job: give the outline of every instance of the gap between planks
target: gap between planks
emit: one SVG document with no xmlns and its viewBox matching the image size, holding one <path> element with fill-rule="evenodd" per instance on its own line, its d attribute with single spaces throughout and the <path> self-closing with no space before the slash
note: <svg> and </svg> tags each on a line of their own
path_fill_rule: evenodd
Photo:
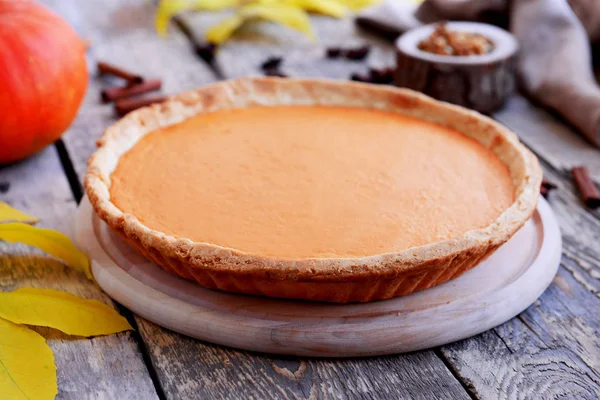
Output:
<svg viewBox="0 0 600 400">
<path fill-rule="evenodd" d="M 146 344 L 139 332 L 139 328 L 133 312 L 128 309 L 119 303 L 113 300 L 118 310 L 128 321 L 134 329 L 132 335 L 135 339 L 138 345 L 139 350 L 155 389 L 157 395 L 160 400 L 168 400 L 161 385 L 154 365 L 151 360 Z M 71 192 L 77 204 L 79 204 L 83 196 L 83 187 L 75 170 L 73 162 L 61 138 L 54 145 L 58 153 L 61 165 L 68 181 Z"/>
</svg>

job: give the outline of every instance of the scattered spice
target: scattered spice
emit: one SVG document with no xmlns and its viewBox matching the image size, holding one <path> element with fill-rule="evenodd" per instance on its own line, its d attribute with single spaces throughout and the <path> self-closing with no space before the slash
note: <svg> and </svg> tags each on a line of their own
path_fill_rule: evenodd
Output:
<svg viewBox="0 0 600 400">
<path fill-rule="evenodd" d="M 549 192 L 555 189 L 557 189 L 557 185 L 549 181 L 545 180 L 543 180 L 541 184 L 540 190 L 540 194 L 542 194 L 546 199 L 549 193 Z"/>
<path fill-rule="evenodd" d="M 331 47 L 326 50 L 326 57 L 330 59 L 334 59 L 342 57 L 349 60 L 356 61 L 360 61 L 365 59 L 368 55 L 370 51 L 370 47 L 366 45 L 354 48 L 349 48 L 345 49 L 340 47 Z"/>
<path fill-rule="evenodd" d="M 346 50 L 345 57 L 350 60 L 358 61 L 363 60 L 367 57 L 370 51 L 370 47 L 368 46 L 363 46 L 358 48 L 350 49 Z"/>
<path fill-rule="evenodd" d="M 214 43 L 206 42 L 196 43 L 194 46 L 194 50 L 199 57 L 207 63 L 211 64 L 214 60 L 217 47 Z"/>
<path fill-rule="evenodd" d="M 283 61 L 283 57 L 268 57 L 260 66 L 265 76 L 287 78 L 288 76 L 282 72 L 281 72 L 280 68 Z"/>
<path fill-rule="evenodd" d="M 280 67 L 283 61 L 284 60 L 280 57 L 271 57 L 264 61 L 261 65 L 261 69 L 265 72 L 273 70 L 279 70 Z"/>
<path fill-rule="evenodd" d="M 360 82 L 380 84 L 392 84 L 394 77 L 394 68 L 384 68 L 378 69 L 374 68 L 370 68 L 368 74 L 368 75 L 353 73 L 350 77 L 351 80 Z"/>
<path fill-rule="evenodd" d="M 275 77 L 286 78 L 289 76 L 277 70 L 268 70 L 264 72 L 266 76 Z"/>
<path fill-rule="evenodd" d="M 101 97 L 102 101 L 106 103 L 120 99 L 142 94 L 157 90 L 159 90 L 162 86 L 162 81 L 159 79 L 154 79 L 150 80 L 144 80 L 142 83 L 130 85 L 123 87 L 112 87 L 101 90 Z"/>
<path fill-rule="evenodd" d="M 332 59 L 339 58 L 342 54 L 342 49 L 338 47 L 331 47 L 326 50 L 326 57 L 330 59 Z"/>
<path fill-rule="evenodd" d="M 594 208 L 600 207 L 600 192 L 590 177 L 588 169 L 584 166 L 580 166 L 572 168 L 572 174 L 576 185 L 581 195 L 582 200 L 587 207 Z"/>
<path fill-rule="evenodd" d="M 141 75 L 130 72 L 125 70 L 121 68 L 105 62 L 99 61 L 97 64 L 98 71 L 102 74 L 112 75 L 127 80 L 129 84 L 137 84 L 142 83 L 144 79 Z"/>
<path fill-rule="evenodd" d="M 492 41 L 483 35 L 476 33 L 457 31 L 452 31 L 448 29 L 446 23 L 441 23 L 436 26 L 434 31 L 430 36 L 419 43 L 418 48 L 426 52 L 441 55 L 464 56 L 479 55 L 488 53 L 493 50 L 494 46 Z"/>
<path fill-rule="evenodd" d="M 162 102 L 166 100 L 166 96 L 155 96 L 151 97 L 133 98 L 128 98 L 117 100 L 114 105 L 115 111 L 119 116 L 123 116 L 130 112 L 139 108 L 153 104 Z"/>
<path fill-rule="evenodd" d="M 352 73 L 350 79 L 353 81 L 369 83 L 373 83 L 372 82 L 369 76 L 357 73 Z"/>
<path fill-rule="evenodd" d="M 394 73 L 394 68 L 384 68 L 380 69 L 370 68 L 369 73 L 370 77 L 373 83 L 385 84 L 389 84 L 393 83 Z"/>
</svg>

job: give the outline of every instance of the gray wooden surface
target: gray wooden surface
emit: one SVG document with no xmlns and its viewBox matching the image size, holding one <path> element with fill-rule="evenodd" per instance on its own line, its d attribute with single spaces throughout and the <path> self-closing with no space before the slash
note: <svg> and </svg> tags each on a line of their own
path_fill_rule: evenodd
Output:
<svg viewBox="0 0 600 400">
<path fill-rule="evenodd" d="M 49 329 L 37 329 L 46 338 L 54 352 L 61 398 L 76 400 L 90 398 L 136 398 L 151 399 L 156 398 L 156 392 L 139 348 L 138 333 L 126 332 L 115 335 L 88 339 L 74 337 Z M 5 193 L 0 193 L 0 200 L 41 218 L 40 226 L 52 227 L 70 235 L 73 214 L 76 206 L 54 146 L 49 148 L 23 162 L 0 169 L 0 182 L 9 186 Z M 112 305 L 113 301 L 83 275 L 46 256 L 40 251 L 23 245 L 0 242 L 0 287 L 3 292 L 26 286 L 49 288 L 71 292 L 85 298 L 93 298 Z M 134 387 L 130 382 L 136 382 Z"/>
<path fill-rule="evenodd" d="M 568 167 L 581 163 L 589 166 L 595 179 L 600 180 L 600 151 L 594 149 L 559 120 L 517 96 L 494 117 L 517 132 L 542 160 L 546 177 L 561 186 L 549 199 L 562 227 L 564 244 L 561 268 L 551 287 L 535 304 L 515 319 L 479 336 L 436 349 L 403 355 L 351 360 L 302 359 L 254 354 L 208 344 L 176 334 L 138 317 L 129 315 L 139 331 L 89 340 L 69 340 L 53 331 L 44 332 L 56 353 L 59 378 L 59 398 L 149 398 L 186 399 L 199 398 L 400 398 L 447 399 L 472 398 L 572 398 L 591 399 L 600 397 L 600 219 L 600 213 L 583 208 L 568 174 Z M 164 79 L 164 93 L 175 93 L 217 80 L 217 75 L 192 53 L 189 42 L 174 28 L 167 39 L 159 39 L 153 31 L 153 5 L 147 0 L 96 0 L 85 2 L 73 0 L 47 0 L 43 1 L 70 21 L 84 38 L 90 40 L 89 60 L 92 72 L 98 58 Z M 246 30 L 218 51 L 217 64 L 226 78 L 261 74 L 259 64 L 270 56 L 284 56 L 283 71 L 291 76 L 347 79 L 352 72 L 363 72 L 370 66 L 391 65 L 394 57 L 390 45 L 356 31 L 351 21 L 316 17 L 312 19 L 320 41 L 312 43 L 292 32 L 268 25 Z M 8 191 L 0 190 L 0 199 L 42 218 L 42 224 L 68 232 L 75 201 L 54 148 L 49 148 L 40 154 L 16 165 L 0 169 L 0 188 L 9 183 Z M 38 252 L 22 245 L 0 245 L 0 286 L 4 290 L 26 285 L 61 288 L 88 297 L 110 302 L 92 283 Z M 70 176 L 72 185 L 82 178 L 94 141 L 114 119 L 111 106 L 99 104 L 99 90 L 108 82 L 93 76 L 84 104 L 76 120 L 63 139 L 77 176 Z M 349 46 L 368 42 L 374 49 L 365 62 L 329 61 L 322 56 L 328 45 Z M 200 38 L 204 29 L 220 17 L 215 14 L 185 14 L 182 18 Z"/>
</svg>

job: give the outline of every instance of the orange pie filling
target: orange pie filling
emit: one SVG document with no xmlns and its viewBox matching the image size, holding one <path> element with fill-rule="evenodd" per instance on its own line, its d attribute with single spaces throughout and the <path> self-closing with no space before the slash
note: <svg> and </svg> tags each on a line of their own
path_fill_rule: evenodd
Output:
<svg viewBox="0 0 600 400">
<path fill-rule="evenodd" d="M 178 124 L 149 133 L 121 158 L 111 177 L 110 193 L 112 202 L 124 212 L 134 214 L 149 228 L 174 236 L 231 248 L 254 254 L 284 258 L 360 257 L 399 251 L 455 237 L 471 230 L 489 226 L 514 200 L 514 188 L 507 168 L 492 152 L 473 140 L 451 129 L 396 113 L 359 108 L 320 106 L 278 106 L 274 107 L 254 107 L 205 113 Z"/>
</svg>

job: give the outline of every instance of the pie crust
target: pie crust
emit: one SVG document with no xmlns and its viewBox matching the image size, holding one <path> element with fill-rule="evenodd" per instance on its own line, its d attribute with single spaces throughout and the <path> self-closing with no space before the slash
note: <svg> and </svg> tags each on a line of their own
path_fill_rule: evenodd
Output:
<svg viewBox="0 0 600 400">
<path fill-rule="evenodd" d="M 431 287 L 455 278 L 479 263 L 504 243 L 530 218 L 537 204 L 542 174 L 537 158 L 520 143 L 516 135 L 489 118 L 463 108 L 440 102 L 410 90 L 350 82 L 269 78 L 243 78 L 219 83 L 170 97 L 167 101 L 134 111 L 107 129 L 97 143 L 98 149 L 90 158 L 84 184 L 88 196 L 97 215 L 142 255 L 168 271 L 212 289 L 256 295 L 344 303 L 387 299 Z M 217 245 L 173 237 L 147 227 L 132 214 L 124 213 L 111 202 L 109 189 L 111 176 L 121 156 L 134 146 L 141 137 L 157 129 L 175 124 L 202 112 L 243 107 L 254 105 L 330 105 L 371 108 L 400 113 L 448 127 L 474 139 L 497 155 L 508 168 L 515 190 L 514 202 L 488 227 L 469 231 L 455 238 L 396 252 L 356 258 L 313 258 L 291 259 L 263 256 Z"/>
</svg>

